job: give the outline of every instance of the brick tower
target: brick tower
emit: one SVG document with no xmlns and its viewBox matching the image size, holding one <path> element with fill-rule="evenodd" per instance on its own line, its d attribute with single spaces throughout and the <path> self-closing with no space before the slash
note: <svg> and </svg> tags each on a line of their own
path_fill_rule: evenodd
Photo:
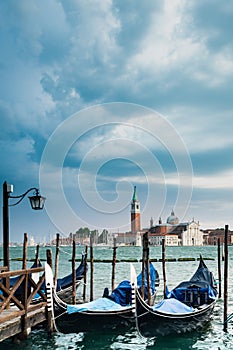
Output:
<svg viewBox="0 0 233 350">
<path fill-rule="evenodd" d="M 140 203 L 138 199 L 138 197 L 136 191 L 136 186 L 134 186 L 134 191 L 132 200 L 131 205 L 131 233 L 136 235 L 137 232 L 141 230 L 140 219 Z"/>
</svg>

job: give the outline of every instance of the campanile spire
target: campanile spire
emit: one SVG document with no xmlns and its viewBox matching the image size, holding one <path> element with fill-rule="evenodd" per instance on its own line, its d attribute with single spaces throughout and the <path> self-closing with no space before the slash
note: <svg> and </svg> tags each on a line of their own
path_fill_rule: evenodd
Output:
<svg viewBox="0 0 233 350">
<path fill-rule="evenodd" d="M 131 233 L 134 234 L 141 230 L 140 219 L 140 204 L 136 190 L 136 186 L 134 186 L 134 191 L 131 203 Z"/>
</svg>

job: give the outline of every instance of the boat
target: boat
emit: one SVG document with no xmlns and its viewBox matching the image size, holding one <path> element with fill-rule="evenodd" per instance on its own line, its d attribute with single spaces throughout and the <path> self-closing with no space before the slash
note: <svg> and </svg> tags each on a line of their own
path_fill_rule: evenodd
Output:
<svg viewBox="0 0 233 350">
<path fill-rule="evenodd" d="M 131 280 L 124 280 L 116 287 L 110 295 L 107 288 L 105 288 L 102 297 L 86 303 L 72 305 L 62 302 L 58 296 L 56 291 L 53 291 L 55 328 L 62 333 L 68 333 L 91 332 L 102 331 L 106 329 L 111 330 L 121 329 L 124 327 L 135 326 L 135 302 L 133 302 L 134 298 L 134 285 L 137 284 L 140 288 L 142 281 L 142 272 L 137 276 L 131 277 Z M 149 266 L 150 274 L 150 283 L 151 295 L 155 296 L 159 280 L 159 275 L 151 262 Z M 147 287 L 147 281 L 144 282 L 145 295 L 148 294 Z M 145 273 L 147 272 L 147 268 L 145 266 Z"/>
<path fill-rule="evenodd" d="M 210 321 L 217 299 L 218 293 L 216 287 L 216 283 L 212 273 L 207 267 L 201 256 L 199 265 L 196 271 L 189 281 L 182 282 L 170 292 L 166 291 L 166 298 L 150 307 L 141 297 L 136 289 L 136 324 L 139 334 L 146 338 L 150 338 L 160 336 L 166 336 L 172 334 L 181 334 L 202 329 Z"/>
</svg>

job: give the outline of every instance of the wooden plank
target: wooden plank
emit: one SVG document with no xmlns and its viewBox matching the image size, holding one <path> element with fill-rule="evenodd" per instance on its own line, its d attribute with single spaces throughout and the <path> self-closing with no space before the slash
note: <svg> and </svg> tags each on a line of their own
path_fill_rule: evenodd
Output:
<svg viewBox="0 0 233 350">
<path fill-rule="evenodd" d="M 0 272 L 4 271 L 8 271 L 8 267 L 6 266 L 0 266 Z"/>
<path fill-rule="evenodd" d="M 25 310 L 18 310 L 17 307 L 13 306 L 12 305 L 10 309 L 3 310 L 5 311 L 0 314 L 0 330 L 1 328 L 1 323 L 7 322 L 13 318 L 21 317 L 21 316 L 25 314 Z M 28 314 L 30 314 L 32 312 L 37 312 L 46 307 L 47 302 L 41 302 L 36 304 L 28 306 Z"/>
<path fill-rule="evenodd" d="M 29 323 L 30 327 L 33 327 L 46 321 L 46 311 L 45 306 L 44 308 L 40 310 L 35 310 L 37 311 L 33 313 L 29 313 L 28 318 L 28 325 Z"/>
<path fill-rule="evenodd" d="M 43 300 L 46 300 L 46 294 L 41 291 L 40 289 L 45 279 L 45 274 L 43 274 L 40 278 L 37 284 L 35 283 L 33 279 L 29 276 L 29 280 L 33 289 L 33 290 L 30 295 L 29 295 L 27 300 L 27 304 L 30 304 L 32 301 L 35 295 L 38 293 Z"/>
<path fill-rule="evenodd" d="M 26 269 L 10 271 L 4 271 L 0 273 L 0 279 L 9 277 L 13 277 L 21 275 L 25 275 L 28 271 L 28 273 L 33 273 L 42 272 L 44 271 L 44 267 L 38 267 L 34 268 L 30 268 L 26 270 Z"/>
<path fill-rule="evenodd" d="M 1 312 L 0 321 L 0 330 L 1 328 L 3 323 L 9 322 L 10 321 L 14 319 L 20 318 L 25 312 L 25 310 L 18 311 L 20 310 L 14 311 L 16 310 L 11 311 L 11 309 L 9 309 L 5 310 L 2 314 Z"/>
<path fill-rule="evenodd" d="M 0 342 L 14 336 L 22 333 L 22 328 L 21 317 L 14 317 L 14 318 L 7 321 L 1 322 L 1 317 L 0 320 Z M 27 323 L 27 327 L 31 328 L 45 321 L 46 321 L 46 312 L 45 307 L 41 308 L 29 313 L 26 319 Z"/>
<path fill-rule="evenodd" d="M 28 309 L 28 313 L 35 311 L 37 311 L 46 307 L 47 303 L 48 302 L 41 302 L 39 303 L 38 303 L 34 305 L 30 305 Z"/>
<path fill-rule="evenodd" d="M 24 280 L 25 276 L 21 276 L 21 277 L 11 290 L 7 290 L 2 284 L 0 284 L 1 290 L 7 294 L 5 295 L 8 295 L 5 299 L 1 304 L 0 313 L 8 306 L 11 300 L 17 305 L 20 310 L 21 308 L 22 310 L 23 306 L 19 300 L 14 296 L 15 291 L 17 290 L 23 280 Z"/>
<path fill-rule="evenodd" d="M 21 331 L 21 320 L 20 318 L 18 319 L 14 319 L 6 324 L 1 325 L 0 332 L 0 341 L 2 341 L 12 337 L 13 336 L 20 333 Z"/>
</svg>

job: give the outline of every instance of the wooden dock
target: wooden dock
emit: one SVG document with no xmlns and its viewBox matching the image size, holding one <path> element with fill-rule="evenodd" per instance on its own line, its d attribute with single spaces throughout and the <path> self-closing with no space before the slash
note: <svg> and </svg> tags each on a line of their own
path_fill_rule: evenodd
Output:
<svg viewBox="0 0 233 350">
<path fill-rule="evenodd" d="M 20 338 L 25 338 L 30 332 L 33 327 L 44 322 L 48 319 L 46 292 L 41 290 L 41 286 L 45 280 L 45 273 L 43 267 L 11 271 L 6 271 L 6 267 L 0 267 L 0 342 L 9 338 L 17 336 Z M 39 297 L 37 298 L 35 302 L 35 296 Z"/>
<path fill-rule="evenodd" d="M 42 323 L 46 321 L 46 309 L 44 306 L 39 309 L 32 310 L 28 310 L 27 315 L 26 321 L 27 323 L 27 327 L 25 330 L 23 326 L 22 318 L 19 314 L 19 316 L 15 316 L 15 309 L 13 306 L 8 312 L 8 310 L 3 312 L 3 315 L 0 316 L 0 341 L 6 340 L 7 339 L 18 335 L 20 339 L 21 338 L 25 338 L 31 331 L 31 329 L 37 325 Z"/>
</svg>

